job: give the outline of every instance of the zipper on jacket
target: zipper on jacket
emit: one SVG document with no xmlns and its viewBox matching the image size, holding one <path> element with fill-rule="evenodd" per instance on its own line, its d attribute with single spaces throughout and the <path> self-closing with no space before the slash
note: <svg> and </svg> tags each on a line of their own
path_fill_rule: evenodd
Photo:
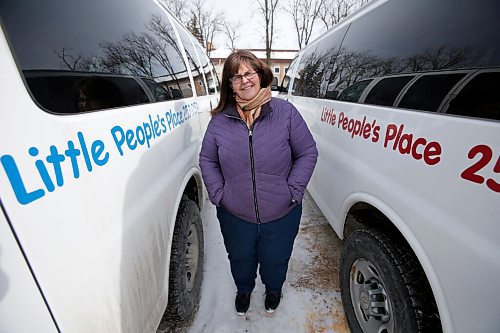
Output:
<svg viewBox="0 0 500 333">
<path fill-rule="evenodd" d="M 226 117 L 235 119 L 241 122 L 245 127 L 248 131 L 249 139 L 249 146 L 250 154 L 251 170 L 253 190 L 254 204 L 256 219 L 258 224 L 260 224 L 261 223 L 260 218 L 257 199 L 256 180 L 255 173 L 254 157 L 253 152 L 253 138 L 252 140 L 253 132 L 253 127 L 254 125 L 252 124 L 250 129 L 249 130 L 245 122 L 240 118 L 225 114 Z"/>
<path fill-rule="evenodd" d="M 253 187 L 254 203 L 255 210 L 257 222 L 259 224 L 261 223 L 260 218 L 257 199 L 256 181 L 255 172 L 254 158 L 253 151 L 253 141 L 252 137 L 253 133 L 253 124 L 249 130 L 248 129 L 249 137 L 249 144 L 250 154 L 251 170 Z"/>
</svg>

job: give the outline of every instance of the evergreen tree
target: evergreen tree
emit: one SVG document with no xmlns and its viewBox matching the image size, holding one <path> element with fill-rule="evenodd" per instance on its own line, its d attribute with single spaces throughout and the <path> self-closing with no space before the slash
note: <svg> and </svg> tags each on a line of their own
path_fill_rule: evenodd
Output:
<svg viewBox="0 0 500 333">
<path fill-rule="evenodd" d="M 202 33 L 201 33 L 197 23 L 198 21 L 196 15 L 193 14 L 191 19 L 187 26 L 187 28 L 200 43 L 201 45 L 205 45 Z"/>
</svg>

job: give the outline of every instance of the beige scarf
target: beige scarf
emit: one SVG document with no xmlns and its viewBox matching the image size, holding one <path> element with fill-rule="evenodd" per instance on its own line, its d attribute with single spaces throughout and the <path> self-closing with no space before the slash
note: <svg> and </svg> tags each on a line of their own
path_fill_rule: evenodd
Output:
<svg viewBox="0 0 500 333">
<path fill-rule="evenodd" d="M 258 94 L 251 100 L 244 100 L 238 97 L 237 95 L 235 96 L 237 104 L 236 105 L 238 112 L 240 116 L 245 122 L 249 129 L 253 123 L 258 117 L 261 111 L 261 106 L 271 100 L 271 91 L 270 86 L 265 88 L 261 88 Z"/>
</svg>

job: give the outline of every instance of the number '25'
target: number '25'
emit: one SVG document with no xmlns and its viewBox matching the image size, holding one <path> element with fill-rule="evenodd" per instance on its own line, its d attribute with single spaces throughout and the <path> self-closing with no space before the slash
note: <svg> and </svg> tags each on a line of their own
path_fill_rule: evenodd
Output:
<svg viewBox="0 0 500 333">
<path fill-rule="evenodd" d="M 479 184 L 483 184 L 485 180 L 483 176 L 479 175 L 478 172 L 487 165 L 488 165 L 493 157 L 493 151 L 489 146 L 485 145 L 477 145 L 470 149 L 468 156 L 469 159 L 473 159 L 479 154 L 481 155 L 480 159 L 475 163 L 466 169 L 460 174 L 462 178 Z M 495 180 L 490 178 L 486 180 L 486 186 L 495 192 L 500 192 L 500 183 L 496 182 Z M 500 155 L 493 169 L 494 173 L 500 173 Z"/>
</svg>

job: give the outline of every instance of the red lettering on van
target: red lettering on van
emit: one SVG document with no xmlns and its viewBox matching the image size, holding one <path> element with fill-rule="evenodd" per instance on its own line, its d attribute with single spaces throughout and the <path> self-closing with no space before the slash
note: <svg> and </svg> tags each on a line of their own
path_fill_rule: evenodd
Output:
<svg viewBox="0 0 500 333">
<path fill-rule="evenodd" d="M 471 148 L 468 154 L 468 159 L 474 159 L 476 156 L 481 155 L 478 161 L 466 169 L 461 173 L 461 177 L 466 180 L 479 184 L 483 184 L 485 182 L 485 178 L 478 173 L 481 170 L 489 164 L 492 159 L 493 155 L 493 151 L 489 146 L 482 144 L 483 145 L 478 145 Z M 491 178 L 486 180 L 486 186 L 493 191 L 499 193 L 500 191 L 500 183 Z M 499 157 L 493 169 L 494 173 L 500 173 L 500 157 Z"/>
<path fill-rule="evenodd" d="M 387 148 L 391 143 L 393 150 L 398 152 L 403 155 L 411 155 L 415 160 L 419 160 L 423 159 L 424 162 L 429 165 L 434 165 L 440 162 L 441 158 L 440 156 L 442 151 L 441 145 L 435 141 L 428 142 L 425 138 L 421 137 L 414 138 L 413 134 L 404 132 L 404 123 L 398 126 L 394 124 L 387 125 L 384 141 L 384 148 Z"/>
</svg>

